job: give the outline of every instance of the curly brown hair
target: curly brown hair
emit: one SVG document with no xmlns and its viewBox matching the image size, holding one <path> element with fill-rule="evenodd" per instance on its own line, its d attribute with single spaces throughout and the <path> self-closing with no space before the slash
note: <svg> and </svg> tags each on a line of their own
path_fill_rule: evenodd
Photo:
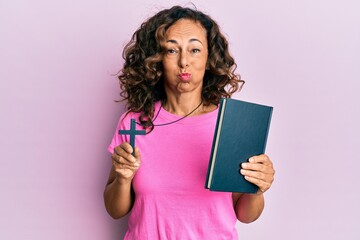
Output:
<svg viewBox="0 0 360 240">
<path fill-rule="evenodd" d="M 207 69 L 206 69 L 203 81 L 202 97 L 204 105 L 218 104 L 221 98 L 229 98 L 235 92 L 241 89 L 244 81 L 240 79 L 240 76 L 235 74 L 236 64 L 228 49 L 228 42 L 220 31 L 218 24 L 207 15 L 199 11 L 179 6 L 175 6 L 171 8 L 163 10 L 158 13 L 141 24 L 140 28 L 134 33 L 130 41 L 124 48 L 123 55 L 125 62 L 119 78 L 121 91 L 120 96 L 123 97 L 123 101 L 127 101 L 127 110 L 134 112 L 140 112 L 139 122 L 145 127 L 152 130 L 154 126 L 152 120 L 154 113 L 154 103 L 158 101 L 166 102 L 166 96 L 164 87 L 162 59 L 163 51 L 161 43 L 165 38 L 166 30 L 177 21 L 181 19 L 188 19 L 200 23 L 205 29 L 207 33 L 208 51 Z"/>
</svg>

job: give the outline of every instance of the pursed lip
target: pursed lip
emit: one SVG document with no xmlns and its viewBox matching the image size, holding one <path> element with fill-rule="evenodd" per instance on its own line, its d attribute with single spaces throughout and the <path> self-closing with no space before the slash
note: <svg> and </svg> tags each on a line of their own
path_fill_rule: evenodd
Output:
<svg viewBox="0 0 360 240">
<path fill-rule="evenodd" d="M 191 74 L 189 73 L 182 73 L 177 76 L 182 80 L 189 80 L 191 76 Z"/>
</svg>

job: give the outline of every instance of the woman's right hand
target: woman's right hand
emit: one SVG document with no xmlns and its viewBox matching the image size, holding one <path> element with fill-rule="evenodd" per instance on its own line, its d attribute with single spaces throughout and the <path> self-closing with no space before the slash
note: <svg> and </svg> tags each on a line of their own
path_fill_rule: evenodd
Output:
<svg viewBox="0 0 360 240">
<path fill-rule="evenodd" d="M 114 152 L 112 155 L 113 166 L 117 176 L 116 175 L 117 180 L 121 183 L 127 182 L 131 182 L 137 170 L 139 169 L 141 161 L 141 158 L 139 149 L 136 146 L 134 152 L 134 157 L 132 154 L 133 150 L 132 146 L 128 143 L 127 142 L 123 142 L 123 143 L 116 147 L 115 146 Z"/>
</svg>

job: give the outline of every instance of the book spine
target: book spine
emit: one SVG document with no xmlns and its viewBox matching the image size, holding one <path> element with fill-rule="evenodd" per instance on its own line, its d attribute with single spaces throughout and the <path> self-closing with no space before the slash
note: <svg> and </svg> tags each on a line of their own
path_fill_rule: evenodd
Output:
<svg viewBox="0 0 360 240">
<path fill-rule="evenodd" d="M 214 166 L 217 152 L 219 137 L 221 133 L 222 122 L 224 114 L 226 103 L 226 98 L 221 98 L 220 102 L 217 119 L 216 126 L 215 128 L 213 141 L 211 154 L 209 162 L 207 175 L 205 188 L 210 188 L 211 184 Z"/>
</svg>

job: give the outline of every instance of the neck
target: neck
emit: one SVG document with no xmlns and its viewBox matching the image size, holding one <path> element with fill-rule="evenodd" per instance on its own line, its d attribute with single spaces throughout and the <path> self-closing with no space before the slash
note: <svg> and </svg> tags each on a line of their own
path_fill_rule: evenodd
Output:
<svg viewBox="0 0 360 240">
<path fill-rule="evenodd" d="M 169 97 L 169 95 L 165 103 L 164 101 L 163 107 L 165 110 L 176 115 L 180 116 L 184 116 L 188 114 L 193 111 L 194 111 L 191 115 L 197 115 L 201 113 L 202 111 L 202 106 L 199 106 L 203 103 L 202 102 L 201 96 L 189 96 L 173 97 Z"/>
</svg>

